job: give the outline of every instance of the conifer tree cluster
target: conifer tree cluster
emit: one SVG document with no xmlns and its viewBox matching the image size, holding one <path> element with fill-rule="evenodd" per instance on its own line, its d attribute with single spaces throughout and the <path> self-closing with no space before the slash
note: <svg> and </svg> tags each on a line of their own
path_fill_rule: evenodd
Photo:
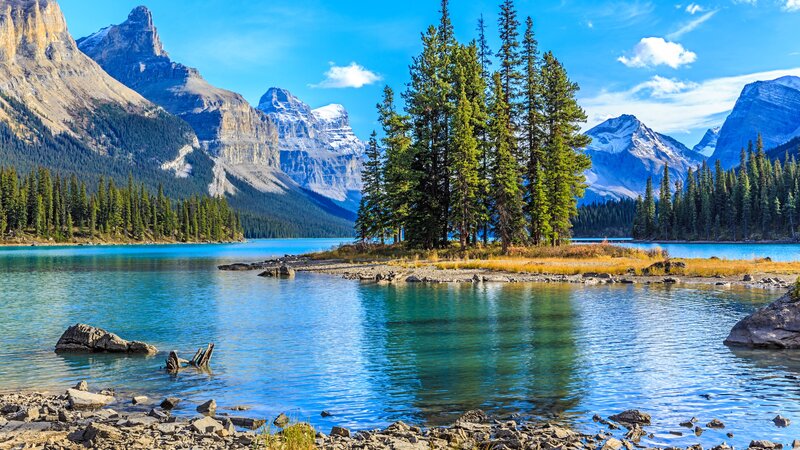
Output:
<svg viewBox="0 0 800 450">
<path fill-rule="evenodd" d="M 652 180 L 648 180 L 645 196 L 636 200 L 636 212 L 633 225 L 633 237 L 637 239 L 658 240 L 725 240 L 734 241 L 796 239 L 800 204 L 800 168 L 794 156 L 786 155 L 782 164 L 780 160 L 771 161 L 765 154 L 760 135 L 755 147 L 750 143 L 746 152 L 742 149 L 739 168 L 724 171 L 718 161 L 713 170 L 705 163 L 696 171 L 688 171 L 685 184 L 679 181 L 672 187 L 666 166 L 657 199 Z"/>
<path fill-rule="evenodd" d="M 101 178 L 95 190 L 90 193 L 85 183 L 73 175 L 68 178 L 53 174 L 47 169 L 41 168 L 21 177 L 14 168 L 0 168 L 0 241 L 31 237 L 65 243 L 77 237 L 113 241 L 170 241 L 192 242 L 241 240 L 243 235 L 238 216 L 228 205 L 224 198 L 193 197 L 177 202 L 167 198 L 161 188 L 155 196 L 142 185 L 134 183 L 130 176 L 126 187 L 117 187 L 113 181 Z"/>
<path fill-rule="evenodd" d="M 594 238 L 627 238 L 631 236 L 631 227 L 636 211 L 636 201 L 628 198 L 616 201 L 612 200 L 584 205 L 579 207 L 577 217 L 573 219 L 573 232 L 575 237 Z"/>
<path fill-rule="evenodd" d="M 383 240 L 388 237 L 421 248 L 438 248 L 448 246 L 453 235 L 462 248 L 497 238 L 506 252 L 512 244 L 562 245 L 571 238 L 571 219 L 577 215 L 577 199 L 584 195 L 584 171 L 590 167 L 589 158 L 580 151 L 590 140 L 580 133 L 580 125 L 587 118 L 575 99 L 579 86 L 570 81 L 563 66 L 551 52 L 540 55 L 531 17 L 526 19 L 523 36 L 513 0 L 502 1 L 498 22 L 500 45 L 495 54 L 488 46 L 484 17 L 478 21 L 478 39 L 464 45 L 455 39 L 448 0 L 442 0 L 440 24 L 430 26 L 422 35 L 423 51 L 411 61 L 409 86 L 403 94 L 404 110 L 398 110 L 394 91 L 387 86 L 377 111 L 384 136 L 379 143 L 376 133 L 371 137 L 363 174 L 364 190 L 356 227 L 361 240 Z M 491 72 L 492 63 L 497 63 L 497 71 Z"/>
</svg>

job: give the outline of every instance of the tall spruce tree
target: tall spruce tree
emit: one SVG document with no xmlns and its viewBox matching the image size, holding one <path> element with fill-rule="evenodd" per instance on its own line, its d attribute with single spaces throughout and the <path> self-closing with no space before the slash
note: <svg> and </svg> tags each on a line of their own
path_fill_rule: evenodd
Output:
<svg viewBox="0 0 800 450">
<path fill-rule="evenodd" d="M 671 184 L 670 182 L 669 167 L 666 163 L 664 166 L 659 195 L 658 210 L 658 235 L 660 239 L 666 240 L 670 238 L 671 227 L 673 219 L 672 216 L 672 207 Z"/>
<path fill-rule="evenodd" d="M 549 210 L 552 233 L 551 241 L 555 245 L 560 245 L 568 242 L 571 236 L 571 218 L 577 215 L 577 199 L 583 196 L 585 189 L 585 179 L 584 172 L 591 167 L 591 160 L 580 150 L 590 143 L 591 139 L 580 132 L 580 124 L 586 121 L 586 114 L 577 102 L 576 97 L 579 88 L 576 83 L 570 81 L 564 68 L 550 51 L 544 55 L 542 69 L 542 94 L 544 132 L 543 143 L 546 154 L 545 171 L 547 175 L 549 195 Z"/>
<path fill-rule="evenodd" d="M 385 190 L 386 220 L 386 225 L 393 234 L 395 242 L 401 242 L 404 237 L 404 227 L 410 211 L 410 204 L 409 199 L 412 194 L 413 185 L 412 181 L 409 127 L 409 117 L 397 112 L 394 99 L 394 91 L 387 85 L 383 92 L 383 99 L 377 106 L 379 119 L 384 135 L 382 142 L 385 153 L 385 164 L 383 169 Z"/>
<path fill-rule="evenodd" d="M 462 250 L 466 248 L 469 239 L 475 228 L 479 213 L 478 196 L 479 187 L 478 168 L 478 146 L 472 123 L 473 106 L 462 85 L 453 127 L 453 145 L 450 171 L 452 178 L 451 185 L 453 189 L 452 193 L 451 212 L 452 228 L 458 238 Z"/>
<path fill-rule="evenodd" d="M 361 202 L 358 213 L 357 224 L 357 229 L 362 239 L 379 239 L 383 245 L 387 229 L 387 219 L 383 180 L 383 165 L 381 153 L 377 139 L 377 135 L 374 130 L 370 137 L 366 153 L 366 159 L 362 173 L 362 177 L 364 188 Z"/>
<path fill-rule="evenodd" d="M 517 160 L 512 150 L 515 140 L 507 115 L 509 110 L 508 106 L 505 102 L 506 96 L 503 91 L 503 80 L 501 75 L 498 71 L 494 76 L 494 83 L 492 99 L 490 133 L 494 151 L 492 178 L 493 222 L 495 234 L 501 243 L 503 253 L 507 253 L 513 243 L 518 242 L 524 228 L 523 205 L 522 191 Z"/>
</svg>

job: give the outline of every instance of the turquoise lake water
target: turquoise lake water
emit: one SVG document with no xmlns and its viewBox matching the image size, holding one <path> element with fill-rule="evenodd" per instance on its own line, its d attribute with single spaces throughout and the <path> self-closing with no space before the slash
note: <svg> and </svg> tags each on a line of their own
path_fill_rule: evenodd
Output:
<svg viewBox="0 0 800 450">
<path fill-rule="evenodd" d="M 778 292 L 682 287 L 536 285 L 378 286 L 322 275 L 301 274 L 294 280 L 259 279 L 254 272 L 220 272 L 215 266 L 333 247 L 337 240 L 274 240 L 231 245 L 202 245 L 42 248 L 0 248 L 0 389 L 39 388 L 62 389 L 84 379 L 95 389 L 110 387 L 126 394 L 142 392 L 156 398 L 172 394 L 185 399 L 179 412 L 192 415 L 195 406 L 213 397 L 220 406 L 251 405 L 250 416 L 273 417 L 283 412 L 328 431 L 333 424 L 366 430 L 400 420 L 431 425 L 448 423 L 464 411 L 478 407 L 502 415 L 559 419 L 593 433 L 600 428 L 589 420 L 594 413 L 606 416 L 634 407 L 653 414 L 658 435 L 647 443 L 665 445 L 718 444 L 724 440 L 744 447 L 751 439 L 776 439 L 788 443 L 800 433 L 800 352 L 759 352 L 732 350 L 721 344 L 731 326 L 746 314 L 778 296 Z M 52 350 L 63 329 L 80 321 L 109 329 L 126 338 L 148 341 L 163 351 L 155 357 L 58 356 Z M 187 355 L 208 342 L 216 343 L 212 375 L 186 371 L 173 378 L 160 369 L 169 349 Z M 677 438 L 667 433 L 694 415 L 704 423 L 716 417 L 726 423 L 728 429 Z M 779 413 L 794 420 L 790 428 L 777 429 L 770 420 Z M 726 258 L 721 246 L 707 250 Z M 723 436 L 728 430 L 737 434 L 732 440 Z M 323 409 L 335 415 L 321 419 Z"/>
</svg>

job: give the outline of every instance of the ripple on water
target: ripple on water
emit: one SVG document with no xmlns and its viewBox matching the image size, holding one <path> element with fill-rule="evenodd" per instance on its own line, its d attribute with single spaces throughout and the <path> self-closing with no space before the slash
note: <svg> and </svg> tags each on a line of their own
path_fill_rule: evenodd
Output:
<svg viewBox="0 0 800 450">
<path fill-rule="evenodd" d="M 254 415 L 273 417 L 282 411 L 325 428 L 334 424 L 368 429 L 399 420 L 437 424 L 450 422 L 460 413 L 471 408 L 566 420 L 591 432 L 598 428 L 590 419 L 594 412 L 606 416 L 634 407 L 651 413 L 660 431 L 679 430 L 678 424 L 696 415 L 703 424 L 715 417 L 729 425 L 725 431 L 708 431 L 700 437 L 659 434 L 652 444 L 719 444 L 732 429 L 738 446 L 750 438 L 790 440 L 798 431 L 794 423 L 800 423 L 800 386 L 800 352 L 752 352 L 728 349 L 721 343 L 733 323 L 772 297 L 762 292 L 655 286 L 579 286 L 563 285 L 373 286 L 331 277 L 300 274 L 295 281 L 261 279 L 253 273 L 219 272 L 215 265 L 240 260 L 256 260 L 324 243 L 291 241 L 284 248 L 274 243 L 222 246 L 133 247 L 12 251 L 0 251 L 0 337 L 0 385 L 4 388 L 63 388 L 85 378 L 95 387 L 184 397 L 183 414 L 193 414 L 195 404 L 214 397 L 221 406 L 250 405 Z M 98 355 L 55 355 L 51 350 L 62 331 L 78 321 L 110 329 L 126 338 L 150 341 L 164 351 L 175 349 L 186 355 L 210 341 L 217 344 L 211 376 L 187 371 L 173 378 L 161 370 L 166 353 L 150 358 Z M 777 430 L 769 420 L 779 413 L 794 420 L 791 427 Z M 320 418 L 321 410 L 333 411 L 334 417 Z"/>
</svg>

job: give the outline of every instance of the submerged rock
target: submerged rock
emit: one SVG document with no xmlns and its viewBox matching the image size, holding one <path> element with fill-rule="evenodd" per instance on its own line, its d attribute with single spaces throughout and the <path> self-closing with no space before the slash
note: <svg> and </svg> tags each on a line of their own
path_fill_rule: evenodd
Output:
<svg viewBox="0 0 800 450">
<path fill-rule="evenodd" d="M 630 425 L 650 425 L 651 421 L 651 417 L 649 414 L 641 412 L 638 410 L 628 410 L 623 412 L 609 417 L 611 420 L 625 424 Z"/>
<path fill-rule="evenodd" d="M 792 291 L 774 302 L 760 309 L 743 319 L 734 326 L 724 344 L 731 346 L 740 346 L 760 348 L 800 348 L 800 297 L 796 291 Z"/>
<path fill-rule="evenodd" d="M 83 324 L 77 324 L 68 328 L 62 335 L 56 345 L 55 352 L 60 353 L 80 352 L 101 353 L 106 352 L 110 353 L 155 354 L 158 350 L 154 346 L 138 341 L 128 341 L 115 334 L 102 329 Z"/>
</svg>

